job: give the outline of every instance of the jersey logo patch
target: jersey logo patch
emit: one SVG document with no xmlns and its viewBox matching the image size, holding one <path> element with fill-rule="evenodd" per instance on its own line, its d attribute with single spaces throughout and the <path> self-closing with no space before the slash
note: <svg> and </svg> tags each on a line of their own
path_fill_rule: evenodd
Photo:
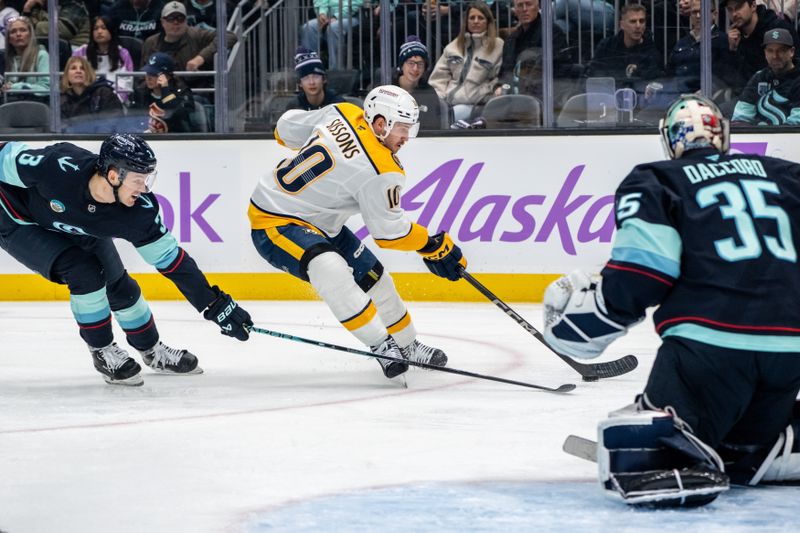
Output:
<svg viewBox="0 0 800 533">
<path fill-rule="evenodd" d="M 144 205 L 144 207 L 150 209 L 154 207 L 153 203 L 150 199 L 144 196 L 140 196 L 139 199 Z"/>
<path fill-rule="evenodd" d="M 59 166 L 62 171 L 66 172 L 68 170 L 64 167 L 70 167 L 74 171 L 80 170 L 78 166 L 74 164 L 69 162 L 72 158 L 71 156 L 65 156 L 58 159 Z"/>
<path fill-rule="evenodd" d="M 50 206 L 51 210 L 57 213 L 62 213 L 65 211 L 65 207 L 63 203 L 55 199 L 50 201 Z"/>
</svg>

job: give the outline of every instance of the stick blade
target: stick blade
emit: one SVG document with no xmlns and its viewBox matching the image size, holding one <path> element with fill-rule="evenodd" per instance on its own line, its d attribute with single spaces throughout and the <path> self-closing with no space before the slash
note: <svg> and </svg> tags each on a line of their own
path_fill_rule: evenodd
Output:
<svg viewBox="0 0 800 533">
<path fill-rule="evenodd" d="M 569 435 L 564 442 L 562 449 L 566 453 L 591 462 L 597 462 L 597 444 L 595 441 L 574 435 Z"/>
<path fill-rule="evenodd" d="M 638 359 L 633 355 L 629 354 L 617 360 L 598 363 L 581 365 L 577 369 L 587 381 L 593 381 L 597 379 L 602 379 L 616 377 L 630 372 L 638 367 Z"/>
</svg>

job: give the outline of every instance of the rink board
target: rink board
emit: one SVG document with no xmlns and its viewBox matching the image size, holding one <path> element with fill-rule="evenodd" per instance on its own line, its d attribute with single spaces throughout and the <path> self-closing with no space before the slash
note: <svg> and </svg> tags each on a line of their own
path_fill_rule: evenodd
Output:
<svg viewBox="0 0 800 533">
<path fill-rule="evenodd" d="M 613 192 L 620 181 L 635 164 L 663 158 L 658 136 L 593 136 L 429 138 L 416 139 L 399 152 L 408 176 L 401 203 L 411 219 L 429 228 L 431 232 L 448 231 L 463 249 L 471 272 L 481 277 L 498 295 L 512 301 L 540 301 L 545 286 L 557 276 L 577 268 L 599 271 L 609 254 L 614 233 Z M 270 140 L 234 140 L 152 141 L 160 165 L 156 188 L 164 221 L 213 282 L 218 282 L 236 297 L 252 299 L 306 299 L 315 297 L 306 285 L 272 268 L 257 254 L 251 242 L 248 220 L 245 213 L 251 192 L 260 178 L 271 180 L 271 169 L 283 158 L 293 153 Z M 417 255 L 377 249 L 357 216 L 347 225 L 366 241 L 393 275 L 405 299 L 466 301 L 482 299 L 465 283 L 449 283 L 431 276 Z M 66 291 L 31 274 L 6 254 L 0 251 L 0 300 L 66 299 Z M 118 243 L 128 270 L 140 281 L 149 299 L 181 298 L 176 289 L 139 258 L 129 243 Z M 800 159 L 790 134 L 764 136 L 746 135 L 734 137 L 733 150 Z M 96 151 L 99 142 L 78 143 Z M 45 143 L 29 143 L 36 148 Z"/>
</svg>

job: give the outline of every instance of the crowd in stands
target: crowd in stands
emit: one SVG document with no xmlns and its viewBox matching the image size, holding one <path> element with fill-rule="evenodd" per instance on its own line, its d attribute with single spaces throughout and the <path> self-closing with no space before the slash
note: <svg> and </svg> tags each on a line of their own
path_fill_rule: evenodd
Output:
<svg viewBox="0 0 800 533">
<path fill-rule="evenodd" d="M 60 0 L 57 23 L 59 50 L 49 52 L 47 0 L 0 0 L 0 34 L 3 102 L 32 99 L 49 104 L 52 83 L 59 85 L 63 131 L 91 131 L 84 126 L 92 121 L 104 128 L 158 133 L 205 131 L 213 101 L 215 58 L 218 43 L 217 4 L 211 0 Z M 576 127 L 592 123 L 591 98 L 600 94 L 605 114 L 609 106 L 629 112 L 626 121 L 634 125 L 654 122 L 677 95 L 701 90 L 701 0 L 649 0 L 615 4 L 604 0 L 553 0 L 552 46 L 553 110 L 559 114 L 581 98 L 584 115 L 574 121 Z M 420 101 L 423 125 L 431 130 L 479 121 L 489 101 L 519 94 L 543 100 L 543 27 L 540 0 L 439 1 L 393 0 L 390 21 L 396 47 L 392 82 L 408 90 Z M 712 0 L 708 18 L 711 22 L 712 96 L 735 124 L 800 125 L 800 72 L 798 68 L 797 0 Z M 380 7 L 366 0 L 307 0 L 298 20 L 294 53 L 295 94 L 281 102 L 277 114 L 287 109 L 316 109 L 335 102 L 359 100 L 379 79 L 354 57 L 347 36 L 374 47 L 379 39 Z M 361 73 L 361 85 L 332 84 L 332 75 L 352 63 Z M 61 80 L 50 78 L 50 52 L 58 54 Z M 229 49 L 237 42 L 236 34 L 225 31 L 225 42 Z M 238 2 L 228 0 L 225 9 L 229 17 Z M 269 5 L 268 0 L 256 0 L 248 5 Z M 593 44 L 587 53 L 581 41 Z"/>
</svg>

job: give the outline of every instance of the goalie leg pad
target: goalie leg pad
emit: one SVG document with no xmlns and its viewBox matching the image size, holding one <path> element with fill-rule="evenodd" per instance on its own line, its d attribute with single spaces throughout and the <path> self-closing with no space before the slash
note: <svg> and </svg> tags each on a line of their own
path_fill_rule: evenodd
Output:
<svg viewBox="0 0 800 533">
<path fill-rule="evenodd" d="M 715 451 L 694 436 L 679 419 L 667 413 L 652 411 L 632 413 L 628 410 L 599 423 L 597 455 L 599 480 L 608 495 L 631 505 L 654 507 L 689 507 L 705 505 L 729 488 L 729 481 L 724 472 L 722 461 Z"/>
<path fill-rule="evenodd" d="M 728 468 L 735 483 L 753 486 L 760 484 L 800 484 L 800 420 L 795 420 L 781 432 L 776 441 L 771 447 L 753 446 L 739 446 L 723 443 L 721 449 L 726 461 L 730 461 Z"/>
<path fill-rule="evenodd" d="M 374 304 L 369 297 L 356 283 L 353 277 L 352 271 L 343 257 L 335 252 L 327 252 L 316 256 L 309 262 L 307 271 L 310 283 L 329 307 L 337 319 L 362 342 L 368 346 L 374 346 L 380 344 L 388 335 L 387 331 L 380 319 Z"/>
<path fill-rule="evenodd" d="M 594 282 L 586 273 L 577 271 L 563 277 L 549 285 L 544 295 L 545 319 L 544 337 L 548 344 L 561 353 L 577 358 L 587 359 L 599 356 L 611 342 L 627 333 L 627 328 L 608 317 L 602 293 L 602 280 Z"/>
</svg>

